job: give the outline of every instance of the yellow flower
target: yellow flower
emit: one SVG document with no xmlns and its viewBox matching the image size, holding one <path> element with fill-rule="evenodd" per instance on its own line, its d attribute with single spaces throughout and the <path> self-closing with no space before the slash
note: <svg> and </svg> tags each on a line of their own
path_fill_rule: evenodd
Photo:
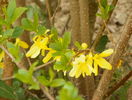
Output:
<svg viewBox="0 0 132 100">
<path fill-rule="evenodd" d="M 48 37 L 39 36 L 35 36 L 33 39 L 34 43 L 31 47 L 29 51 L 28 51 L 26 55 L 27 57 L 36 58 L 40 53 L 42 49 L 42 54 L 45 54 L 44 52 L 46 51 L 44 50 L 50 50 L 47 46 L 49 42 L 48 43 L 49 39 Z"/>
<path fill-rule="evenodd" d="M 74 75 L 76 79 L 77 78 L 82 74 L 84 78 L 86 75 L 91 75 L 93 68 L 92 67 L 92 63 L 91 59 L 92 55 L 90 53 L 89 56 L 86 57 L 86 56 L 82 54 L 83 55 L 78 56 L 80 57 L 75 58 L 75 61 L 73 61 L 73 67 L 70 72 L 69 75 L 69 76 L 74 77 Z"/>
<path fill-rule="evenodd" d="M 106 69 L 111 70 L 112 68 L 111 64 L 104 59 L 103 57 L 107 57 L 111 55 L 113 53 L 113 49 L 110 49 L 106 50 L 99 54 L 95 54 L 94 58 L 93 56 L 94 62 L 94 68 L 93 73 L 94 71 L 95 75 L 98 75 L 98 66 L 104 69 Z"/>
<path fill-rule="evenodd" d="M 44 56 L 43 62 L 46 63 L 53 57 L 53 55 L 52 57 L 53 53 L 57 52 L 56 51 L 52 49 L 51 48 L 45 57 Z M 56 56 L 54 59 L 54 60 L 59 61 L 60 61 L 61 57 L 62 56 Z"/>
<path fill-rule="evenodd" d="M 45 58 L 44 56 L 43 62 L 45 63 L 49 61 L 52 57 L 52 54 L 56 52 L 55 50 L 50 50 L 46 56 Z"/>
<path fill-rule="evenodd" d="M 17 45 L 23 48 L 28 48 L 29 47 L 27 43 L 23 41 L 22 41 L 18 38 L 17 37 L 15 45 Z"/>
</svg>

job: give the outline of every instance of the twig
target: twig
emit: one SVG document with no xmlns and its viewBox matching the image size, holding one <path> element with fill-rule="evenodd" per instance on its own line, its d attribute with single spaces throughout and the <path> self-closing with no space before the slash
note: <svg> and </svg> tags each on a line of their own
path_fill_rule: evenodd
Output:
<svg viewBox="0 0 132 100">
<path fill-rule="evenodd" d="M 51 100 L 55 100 L 48 92 L 45 86 L 41 85 L 40 84 L 41 89 L 46 96 Z"/>
<path fill-rule="evenodd" d="M 30 67 L 32 64 L 29 58 L 27 56 L 26 58 L 29 64 Z M 26 54 L 26 52 L 23 48 L 24 54 Z"/>
<path fill-rule="evenodd" d="M 51 19 L 52 15 L 50 2 L 49 0 L 45 0 L 46 4 L 46 6 L 48 13 L 49 19 L 51 26 L 53 24 Z"/>
<path fill-rule="evenodd" d="M 0 48 L 4 51 L 5 51 L 6 54 L 12 59 L 19 69 L 22 69 L 24 67 L 20 67 L 22 66 L 17 62 L 16 63 L 14 56 L 13 58 L 12 54 L 9 53 L 8 50 L 1 45 L 0 44 Z M 54 97 L 51 96 L 49 92 L 45 90 L 44 86 L 40 85 L 40 87 L 43 92 L 49 99 L 50 100 L 54 100 Z M 34 76 L 33 78 L 35 80 L 37 80 Z M 26 68 L 25 70 L 27 70 Z M 37 81 L 37 82 L 38 82 L 39 81 Z"/>
<path fill-rule="evenodd" d="M 28 90 L 25 90 L 28 94 L 34 97 L 35 97 L 35 98 L 40 100 L 40 99 L 37 95 L 33 93 Z"/>
<path fill-rule="evenodd" d="M 102 76 L 98 86 L 93 96 L 93 99 L 91 100 L 102 100 L 107 91 L 109 84 L 112 78 L 114 72 L 116 68 L 116 66 L 118 62 L 123 54 L 126 46 L 128 45 L 128 41 L 130 38 L 132 34 L 132 13 L 128 18 L 128 19 L 125 26 L 122 28 L 124 28 L 122 33 L 120 37 L 120 39 L 117 44 L 113 54 L 111 58 L 110 57 L 110 62 L 113 67 L 114 68 L 110 71 L 106 70 L 106 72 L 105 70 Z"/>
<path fill-rule="evenodd" d="M 54 24 L 55 16 L 60 7 L 61 0 L 58 0 L 58 4 L 52 16 L 51 20 L 52 24 Z"/>
<path fill-rule="evenodd" d="M 121 80 L 117 83 L 113 85 L 111 89 L 107 92 L 105 98 L 109 97 L 110 95 L 123 85 L 124 85 L 127 80 L 132 76 L 132 71 L 131 71 L 125 76 L 123 76 L 125 77 L 121 79 L 123 80 Z"/>
<path fill-rule="evenodd" d="M 0 80 L 5 81 L 14 79 L 14 76 L 10 76 L 12 77 L 8 77 L 0 79 Z"/>
<path fill-rule="evenodd" d="M 4 46 L 0 45 L 0 48 L 13 60 L 18 67 L 19 68 L 23 68 L 23 66 L 21 66 L 17 61 L 16 63 L 15 59 L 8 51 Z"/>
<path fill-rule="evenodd" d="M 112 33 L 110 32 L 108 27 L 105 21 L 104 20 L 104 24 L 106 28 L 106 30 L 110 36 L 109 37 L 110 40 L 113 44 L 113 48 L 115 45 L 115 41 L 114 41 Z"/>
<path fill-rule="evenodd" d="M 104 24 L 103 24 L 98 33 L 97 34 L 96 38 L 95 39 L 91 48 L 91 50 L 94 50 L 96 46 L 101 38 L 103 33 L 104 33 L 105 28 L 106 28 Z M 110 12 L 109 17 L 106 21 L 106 23 L 107 25 L 109 21 L 114 10 L 114 9 Z M 118 1 L 119 0 L 113 0 L 112 4 L 114 7 L 115 8 Z"/>
<path fill-rule="evenodd" d="M 51 64 L 55 62 L 54 60 L 49 62 L 36 67 L 34 71 L 36 71 L 42 69 L 42 68 Z"/>
</svg>

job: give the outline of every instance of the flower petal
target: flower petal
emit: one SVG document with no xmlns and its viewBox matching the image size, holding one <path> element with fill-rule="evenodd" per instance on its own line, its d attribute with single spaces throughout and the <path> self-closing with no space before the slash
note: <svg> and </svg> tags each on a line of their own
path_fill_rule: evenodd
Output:
<svg viewBox="0 0 132 100">
<path fill-rule="evenodd" d="M 109 56 L 113 53 L 113 49 L 110 49 L 106 50 L 99 54 L 100 57 L 107 57 Z"/>
<path fill-rule="evenodd" d="M 102 68 L 110 70 L 112 69 L 112 67 L 110 63 L 104 59 L 100 57 L 101 58 L 95 59 L 95 62 Z"/>
<path fill-rule="evenodd" d="M 43 62 L 46 63 L 52 58 L 52 52 L 47 52 L 49 53 L 45 56 L 47 57 L 44 57 Z"/>
<path fill-rule="evenodd" d="M 98 66 L 96 62 L 94 62 L 94 65 L 93 74 L 94 72 L 96 77 L 98 74 Z"/>
</svg>

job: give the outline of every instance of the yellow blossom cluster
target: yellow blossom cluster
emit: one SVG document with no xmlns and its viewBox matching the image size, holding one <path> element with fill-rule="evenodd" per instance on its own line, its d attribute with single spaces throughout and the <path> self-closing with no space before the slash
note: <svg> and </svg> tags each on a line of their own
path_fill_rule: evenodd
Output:
<svg viewBox="0 0 132 100">
<path fill-rule="evenodd" d="M 86 56 L 85 54 L 81 54 L 77 57 L 76 57 L 72 63 L 73 67 L 70 72 L 69 75 L 69 76 L 77 78 L 80 77 L 81 73 L 84 78 L 86 75 L 91 75 L 93 73 L 96 75 L 98 75 L 98 67 L 109 70 L 113 69 L 112 68 L 111 64 L 106 60 L 105 61 L 104 57 L 108 57 L 109 56 L 113 53 L 113 49 L 109 49 L 107 50 L 106 50 L 99 54 L 95 54 L 91 52 L 89 52 Z M 82 44 L 83 49 L 84 48 L 87 48 L 87 45 L 86 44 Z"/>
<path fill-rule="evenodd" d="M 52 57 L 52 54 L 56 52 L 56 51 L 51 48 L 48 48 L 49 41 L 52 36 L 53 35 L 45 36 L 38 35 L 33 38 L 33 42 L 34 42 L 30 49 L 27 53 L 26 56 L 28 57 L 35 58 L 41 53 L 42 56 L 44 56 L 46 57 L 44 57 L 42 61 L 45 63 L 49 61 Z M 45 52 L 46 50 L 49 51 L 46 56 L 45 55 Z M 55 60 L 60 59 L 60 57 L 56 57 L 54 58 Z"/>
</svg>

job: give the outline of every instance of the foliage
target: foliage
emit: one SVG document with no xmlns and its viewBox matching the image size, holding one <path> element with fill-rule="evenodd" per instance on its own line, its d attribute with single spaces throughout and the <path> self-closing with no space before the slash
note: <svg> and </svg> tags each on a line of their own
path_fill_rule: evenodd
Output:
<svg viewBox="0 0 132 100">
<path fill-rule="evenodd" d="M 41 85 L 45 87 L 49 92 L 51 88 L 57 90 L 58 94 L 56 97 L 57 100 L 83 100 L 81 96 L 79 96 L 78 90 L 70 81 L 69 83 L 68 77 L 73 77 L 78 78 L 82 75 L 83 77 L 87 76 L 91 76 L 93 74 L 97 77 L 99 68 L 110 70 L 112 69 L 112 66 L 105 58 L 109 56 L 114 52 L 113 49 L 109 49 L 105 50 L 106 49 L 106 45 L 108 41 L 108 37 L 106 35 L 102 36 L 102 37 L 96 48 L 96 52 L 91 50 L 91 48 L 85 43 L 74 42 L 74 48 L 70 48 L 71 42 L 71 32 L 65 32 L 61 37 L 57 31 L 54 27 L 50 29 L 47 28 L 43 25 L 39 23 L 39 12 L 35 9 L 28 8 L 24 7 L 16 7 L 16 3 L 15 0 L 10 0 L 8 7 L 3 9 L 4 14 L 6 18 L 0 18 L 0 46 L 7 47 L 7 51 L 12 56 L 15 63 L 19 64 L 25 56 L 28 60 L 33 59 L 32 63 L 28 70 L 26 69 L 16 69 L 13 75 L 15 79 L 12 87 L 8 86 L 2 81 L 0 81 L 0 97 L 7 98 L 13 100 L 26 100 L 25 91 L 27 90 L 22 88 L 22 84 L 26 84 L 28 91 L 35 90 L 40 91 Z M 112 5 L 108 4 L 107 0 L 101 0 L 100 5 L 99 3 L 100 13 L 96 15 L 100 15 L 105 21 L 108 18 L 109 14 L 112 9 Z M 28 31 L 33 34 L 31 34 L 32 45 L 30 46 L 25 42 L 20 39 L 20 36 L 25 32 L 23 31 Z M 22 25 L 18 26 L 14 26 L 14 24 L 18 18 L 22 16 L 22 15 L 26 10 L 28 13 L 28 17 L 21 20 Z M 5 51 L 0 49 L 0 72 L 2 72 L 2 68 L 4 68 L 3 64 L 3 60 Z M 36 70 L 37 67 L 50 62 L 53 61 L 52 65 L 47 65 L 48 68 L 44 68 L 44 70 Z M 31 100 L 40 100 L 36 96 L 28 99 Z M 25 55 L 22 50 L 28 49 Z M 5 29 L 1 29 L 4 25 Z M 63 74 L 59 76 L 60 73 L 64 73 Z M 14 41 L 8 41 L 12 39 Z"/>
</svg>

